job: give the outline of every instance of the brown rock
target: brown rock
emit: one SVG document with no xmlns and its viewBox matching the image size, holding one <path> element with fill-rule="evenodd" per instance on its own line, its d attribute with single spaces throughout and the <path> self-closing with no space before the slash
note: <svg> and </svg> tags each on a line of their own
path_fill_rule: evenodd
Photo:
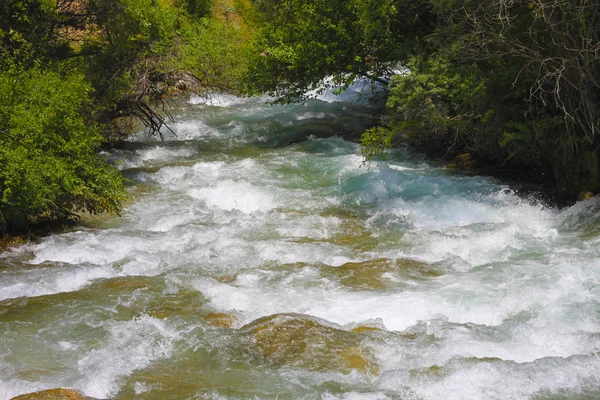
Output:
<svg viewBox="0 0 600 400">
<path fill-rule="evenodd" d="M 477 166 L 477 162 L 473 158 L 470 153 L 463 153 L 458 155 L 454 158 L 452 162 L 447 165 L 448 168 L 453 168 L 463 170 L 473 170 Z"/>
<path fill-rule="evenodd" d="M 76 390 L 70 389 L 59 388 L 57 389 L 52 389 L 43 391 L 20 395 L 10 400 L 89 400 L 90 398 L 83 395 Z"/>
<path fill-rule="evenodd" d="M 235 315 L 222 313 L 210 313 L 206 315 L 205 314 L 204 318 L 207 323 L 212 326 L 217 327 L 231 328 L 239 325 L 238 320 Z"/>
<path fill-rule="evenodd" d="M 286 365 L 294 367 L 317 371 L 339 371 L 343 373 L 350 373 L 354 371 L 367 375 L 379 375 L 379 368 L 374 357 L 369 350 L 361 346 L 362 337 L 353 332 L 349 332 L 324 325 L 306 316 L 298 314 L 278 314 L 257 319 L 239 330 L 244 333 L 249 334 L 256 359 L 263 365 L 280 366 Z"/>
<path fill-rule="evenodd" d="M 584 200 L 588 200 L 594 197 L 594 194 L 590 191 L 582 191 L 579 193 L 578 200 L 580 201 Z"/>
<path fill-rule="evenodd" d="M 361 325 L 352 329 L 353 332 L 358 333 L 362 333 L 370 331 L 378 331 L 382 330 L 376 327 Z"/>
</svg>

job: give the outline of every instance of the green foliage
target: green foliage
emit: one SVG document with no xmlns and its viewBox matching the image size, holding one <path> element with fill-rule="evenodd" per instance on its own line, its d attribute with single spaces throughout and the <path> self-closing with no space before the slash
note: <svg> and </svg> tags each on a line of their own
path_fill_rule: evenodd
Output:
<svg viewBox="0 0 600 400">
<path fill-rule="evenodd" d="M 52 0 L 3 0 L 0 4 L 0 64 L 12 59 L 18 59 L 22 62 L 31 62 L 33 54 L 45 57 L 50 56 L 64 58 L 68 52 L 65 42 L 58 37 L 53 36 L 50 28 L 56 21 L 56 2 Z"/>
<path fill-rule="evenodd" d="M 257 92 L 266 92 L 279 97 L 279 101 L 301 101 L 327 77 L 332 85 L 345 85 L 360 75 L 376 79 L 388 76 L 396 66 L 406 67 L 408 72 L 396 76 L 391 81 L 385 126 L 367 131 L 362 139 L 363 153 L 368 157 L 380 155 L 399 141 L 409 142 L 439 157 L 451 159 L 459 154 L 468 154 L 486 162 L 521 170 L 537 171 L 553 178 L 559 189 L 568 195 L 582 189 L 600 191 L 600 56 L 597 49 L 600 38 L 600 5 L 597 1 L 573 2 L 538 0 L 512 2 L 488 0 L 379 1 L 305 0 L 254 0 L 254 20 L 258 24 L 250 70 L 251 88 Z"/>
<path fill-rule="evenodd" d="M 70 217 L 73 212 L 80 210 L 96 213 L 105 211 L 118 212 L 124 196 L 122 179 L 117 170 L 107 164 L 95 153 L 103 139 L 98 128 L 86 120 L 91 110 L 90 94 L 91 88 L 81 74 L 71 73 L 64 75 L 35 68 L 27 70 L 12 67 L 0 73 L 0 214 L 9 228 L 21 227 L 46 219 L 60 219 Z"/>
<path fill-rule="evenodd" d="M 242 72 L 245 65 L 244 43 L 240 38 L 240 31 L 231 25 L 207 16 L 212 2 L 199 0 L 176 2 L 149 0 L 91 0 L 89 7 L 91 13 L 98 16 L 95 20 L 99 32 L 87 38 L 81 50 L 87 77 L 94 86 L 97 106 L 96 115 L 100 122 L 109 124 L 117 118 L 136 117 L 146 125 L 149 134 L 161 134 L 160 130 L 165 124 L 166 115 L 162 115 L 151 105 L 159 103 L 174 87 L 183 81 L 183 87 L 200 90 L 213 89 L 241 92 Z M 132 133 L 117 131 L 119 135 Z"/>
<path fill-rule="evenodd" d="M 230 93 L 242 93 L 246 91 L 244 85 L 248 47 L 239 30 L 221 21 L 204 19 L 201 23 L 186 25 L 182 31 L 178 48 L 172 63 L 182 69 L 191 72 L 202 82 L 206 89 L 226 91 Z"/>
<path fill-rule="evenodd" d="M 383 82 L 391 75 L 397 61 L 423 29 L 417 23 L 429 11 L 426 4 L 397 0 L 372 1 L 356 0 L 284 0 L 254 0 L 255 12 L 253 18 L 258 30 L 250 63 L 250 82 L 255 92 L 266 92 L 279 97 L 280 102 L 303 101 L 307 92 L 319 88 L 324 77 L 329 77 L 329 86 L 348 85 L 359 76 Z"/>
<path fill-rule="evenodd" d="M 360 140 L 361 152 L 366 161 L 379 157 L 384 157 L 392 146 L 396 135 L 389 129 L 381 127 L 375 127 L 370 129 L 369 129 L 362 134 Z"/>
<path fill-rule="evenodd" d="M 96 16 L 95 21 L 97 31 L 87 37 L 80 51 L 87 77 L 94 86 L 96 99 L 99 105 L 112 111 L 107 118 L 112 118 L 118 111 L 119 101 L 128 95 L 135 87 L 140 74 L 152 74 L 156 76 L 155 81 L 160 80 L 160 56 L 167 52 L 180 25 L 180 16 L 177 9 L 171 8 L 152 0 L 90 0 L 88 6 L 90 13 Z"/>
<path fill-rule="evenodd" d="M 497 156 L 497 137 L 503 132 L 497 129 L 497 116 L 499 111 L 492 92 L 497 91 L 494 80 L 487 76 L 473 63 L 458 62 L 442 55 L 427 60 L 417 57 L 411 59 L 408 63 L 410 72 L 393 78 L 390 87 L 390 93 L 387 104 L 388 114 L 387 125 L 391 134 L 438 156 L 452 156 L 469 150 L 489 159 Z"/>
<path fill-rule="evenodd" d="M 177 86 L 194 89 L 215 88 L 241 92 L 245 53 L 242 35 L 248 34 L 240 24 L 231 24 L 211 16 L 212 0 L 88 0 L 84 1 L 26 0 L 5 0 L 0 3 L 0 231 L 21 229 L 39 221 L 72 218 L 76 212 L 118 212 L 125 194 L 121 174 L 97 155 L 100 144 L 122 132 L 120 121 L 136 118 L 147 126 L 150 132 L 159 133 L 167 117 L 154 107 Z"/>
<path fill-rule="evenodd" d="M 212 1 L 210 0 L 180 0 L 180 2 L 175 4 L 184 9 L 194 18 L 201 18 L 209 15 L 211 9 Z"/>
</svg>

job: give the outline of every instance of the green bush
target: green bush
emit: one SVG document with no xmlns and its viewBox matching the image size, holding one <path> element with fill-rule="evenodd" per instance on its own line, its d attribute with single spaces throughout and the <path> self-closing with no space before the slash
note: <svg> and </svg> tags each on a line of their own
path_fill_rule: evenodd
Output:
<svg viewBox="0 0 600 400">
<path fill-rule="evenodd" d="M 69 73 L 64 75 L 35 68 L 25 70 L 14 66 L 0 73 L 0 230 L 21 229 L 36 222 L 74 217 L 75 211 L 102 212 L 118 212 L 125 195 L 121 174 L 106 162 L 96 152 L 103 139 L 98 128 L 88 120 L 91 109 L 90 95 L 91 87 L 81 74 Z"/>
<path fill-rule="evenodd" d="M 212 1 L 210 0 L 181 0 L 175 4 L 179 5 L 178 6 L 186 10 L 189 14 L 191 16 L 195 18 L 201 18 L 209 15 L 211 9 Z"/>
<path fill-rule="evenodd" d="M 159 134 L 168 117 L 156 105 L 175 88 L 193 90 L 211 88 L 242 92 L 246 50 L 243 36 L 247 33 L 238 14 L 230 12 L 223 18 L 211 14 L 212 0 L 87 0 L 83 2 L 59 2 L 55 0 L 5 0 L 0 3 L 0 234 L 22 230 L 37 222 L 74 218 L 76 212 L 119 212 L 125 193 L 121 174 L 96 153 L 106 138 L 118 140 L 139 127 L 128 122 L 136 119 L 146 126 L 149 134 Z"/>
<path fill-rule="evenodd" d="M 204 19 L 201 23 L 187 24 L 182 31 L 180 44 L 171 61 L 173 68 L 178 68 L 192 73 L 199 78 L 205 88 L 211 90 L 218 90 L 238 94 L 245 91 L 244 82 L 247 63 L 246 63 L 248 47 L 240 31 L 220 21 Z"/>
</svg>

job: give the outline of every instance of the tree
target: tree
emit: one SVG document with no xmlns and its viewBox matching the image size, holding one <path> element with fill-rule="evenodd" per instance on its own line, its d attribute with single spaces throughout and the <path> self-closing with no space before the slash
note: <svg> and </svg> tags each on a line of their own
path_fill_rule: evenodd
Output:
<svg viewBox="0 0 600 400">
<path fill-rule="evenodd" d="M 76 212 L 119 212 L 125 194 L 121 174 L 97 154 L 99 147 L 109 139 L 119 140 L 139 128 L 122 122 L 135 119 L 146 125 L 148 133 L 161 135 L 169 116 L 161 107 L 164 98 L 178 87 L 189 90 L 210 87 L 234 89 L 238 83 L 232 82 L 244 68 L 243 56 L 244 46 L 239 40 L 243 30 L 210 16 L 211 0 L 5 0 L 0 5 L 0 233 L 28 229 L 36 222 L 76 218 Z"/>
<path fill-rule="evenodd" d="M 302 101 L 309 91 L 328 86 L 344 86 L 351 83 L 358 77 L 365 77 L 386 84 L 399 64 L 413 48 L 418 47 L 422 36 L 429 31 L 429 7 L 427 3 L 398 0 L 369 1 L 359 0 L 254 0 L 254 13 L 249 16 L 257 28 L 253 56 L 251 60 L 249 81 L 254 92 L 266 92 L 278 97 L 280 102 Z"/>
<path fill-rule="evenodd" d="M 551 0 L 464 0 L 400 1 L 253 0 L 258 30 L 250 77 L 254 90 L 278 96 L 278 101 L 302 101 L 309 92 L 322 86 L 324 77 L 333 86 L 346 85 L 358 76 L 391 82 L 384 126 L 366 132 L 362 140 L 364 155 L 377 156 L 399 141 L 412 143 L 441 158 L 451 159 L 461 153 L 494 165 L 530 171 L 554 179 L 559 189 L 568 196 L 581 190 L 600 191 L 600 2 L 596 0 L 573 1 Z"/>
<path fill-rule="evenodd" d="M 410 75 L 396 77 L 388 104 L 389 130 L 370 131 L 364 138 L 366 154 L 373 154 L 396 138 L 404 137 L 430 148 L 443 148 L 450 158 L 464 152 L 497 165 L 540 172 L 554 179 L 560 191 L 568 197 L 582 190 L 596 191 L 600 188 L 599 171 L 600 76 L 600 5 L 597 1 L 569 2 L 553 0 L 517 1 L 494 0 L 458 2 L 439 0 L 433 3 L 438 20 L 434 33 L 426 39 L 432 52 L 413 59 Z"/>
</svg>

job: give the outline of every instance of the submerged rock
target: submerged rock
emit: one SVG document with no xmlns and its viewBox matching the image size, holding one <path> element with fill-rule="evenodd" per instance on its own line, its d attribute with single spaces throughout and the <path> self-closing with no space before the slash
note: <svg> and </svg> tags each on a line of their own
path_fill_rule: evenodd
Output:
<svg viewBox="0 0 600 400">
<path fill-rule="evenodd" d="M 231 314 L 219 313 L 210 313 L 204 316 L 204 320 L 210 325 L 216 327 L 230 328 L 239 326 L 239 322 L 236 316 Z"/>
<path fill-rule="evenodd" d="M 442 275 L 442 273 L 429 264 L 419 260 L 398 258 L 400 259 L 379 258 L 360 262 L 349 262 L 337 267 L 333 267 L 327 268 L 324 273 L 336 276 L 343 285 L 356 289 L 371 290 L 378 290 L 385 289 L 389 284 L 397 285 L 397 282 L 401 282 L 408 279 L 417 281 L 437 277 Z"/>
<path fill-rule="evenodd" d="M 377 331 L 375 332 L 381 331 L 381 329 L 377 327 L 368 326 L 364 325 L 360 325 L 353 328 L 352 331 L 356 333 L 361 333 L 373 331 Z"/>
<path fill-rule="evenodd" d="M 93 400 L 92 398 L 84 396 L 79 392 L 72 389 L 58 388 L 56 389 L 52 389 L 26 394 L 20 395 L 10 400 Z"/>
</svg>

